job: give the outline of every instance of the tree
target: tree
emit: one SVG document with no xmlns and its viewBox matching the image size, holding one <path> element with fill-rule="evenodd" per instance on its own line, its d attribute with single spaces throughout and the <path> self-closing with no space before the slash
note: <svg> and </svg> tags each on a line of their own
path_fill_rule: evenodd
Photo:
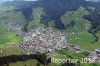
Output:
<svg viewBox="0 0 100 66">
<path fill-rule="evenodd" d="M 40 66 L 40 63 L 37 63 L 37 66 Z"/>
</svg>

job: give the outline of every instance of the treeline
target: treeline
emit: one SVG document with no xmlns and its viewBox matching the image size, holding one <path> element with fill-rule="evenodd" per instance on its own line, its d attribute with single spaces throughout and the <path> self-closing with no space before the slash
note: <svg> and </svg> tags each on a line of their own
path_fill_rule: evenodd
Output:
<svg viewBox="0 0 100 66">
<path fill-rule="evenodd" d="M 51 58 L 48 58 L 47 60 L 47 56 L 44 54 L 32 54 L 30 55 L 14 55 L 8 56 L 0 57 L 0 66 L 6 65 L 4 66 L 9 66 L 9 62 L 10 63 L 14 62 L 13 63 L 20 61 L 26 61 L 32 59 L 38 60 L 36 61 L 40 62 L 36 64 L 38 65 L 37 66 L 41 65 L 39 64 L 40 63 L 44 65 L 44 66 L 48 66 L 49 64 L 50 62 L 51 64 Z M 80 66 L 80 62 L 76 63 L 77 64 L 71 63 L 68 61 L 65 63 L 61 65 L 64 66 Z"/>
<path fill-rule="evenodd" d="M 0 57 L 0 66 L 9 66 L 9 63 L 13 63 L 11 62 L 15 63 L 19 61 L 26 61 L 32 59 L 34 59 L 38 61 L 39 63 L 37 63 L 37 66 L 40 66 L 40 62 L 42 65 L 47 66 L 51 63 L 51 58 L 48 58 L 47 60 L 47 56 L 44 54 L 32 54 L 30 55 L 14 55 L 8 56 Z M 68 60 L 67 62 L 61 65 L 62 66 L 80 66 L 81 65 L 80 62 L 74 63 L 70 63 Z M 60 66 L 58 65 L 54 64 L 56 65 L 54 66 Z M 26 65 L 25 64 L 25 66 L 26 66 Z"/>
<path fill-rule="evenodd" d="M 47 64 L 48 64 L 50 60 L 48 59 L 47 58 L 45 54 L 32 54 L 30 55 L 14 55 L 8 56 L 0 57 L 0 66 L 6 65 L 9 66 L 9 63 L 14 62 L 14 63 L 20 61 L 24 61 L 32 59 L 38 60 L 39 62 L 45 66 L 47 66 Z"/>
</svg>

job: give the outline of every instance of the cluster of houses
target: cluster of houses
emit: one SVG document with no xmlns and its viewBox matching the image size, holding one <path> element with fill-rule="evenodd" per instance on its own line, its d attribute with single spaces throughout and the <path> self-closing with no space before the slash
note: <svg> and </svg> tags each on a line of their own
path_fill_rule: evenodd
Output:
<svg viewBox="0 0 100 66">
<path fill-rule="evenodd" d="M 46 54 L 51 53 L 52 53 L 52 51 L 56 50 L 60 50 L 60 49 L 68 47 L 67 46 L 67 45 L 65 41 L 67 38 L 68 37 L 64 36 L 65 35 L 60 32 L 61 31 L 54 30 L 50 28 L 44 29 L 46 28 L 40 27 L 37 28 L 33 30 L 29 31 L 23 39 L 23 44 L 21 44 L 21 47 L 25 50 L 23 51 L 27 54 L 30 54 L 35 52 L 35 53 L 39 52 L 40 53 L 48 53 Z"/>
<path fill-rule="evenodd" d="M 23 32 L 20 30 L 22 29 L 20 25 L 17 23 L 8 23 L 7 28 L 9 30 L 15 31 L 18 35 L 21 35 Z"/>
<path fill-rule="evenodd" d="M 96 49 L 93 51 L 91 51 L 90 56 L 89 54 L 88 58 L 94 59 L 95 62 L 100 62 L 100 49 Z"/>
</svg>

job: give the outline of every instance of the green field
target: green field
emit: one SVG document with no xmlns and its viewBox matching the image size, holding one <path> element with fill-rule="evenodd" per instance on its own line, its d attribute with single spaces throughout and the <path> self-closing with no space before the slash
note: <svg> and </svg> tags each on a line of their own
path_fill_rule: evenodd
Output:
<svg viewBox="0 0 100 66">
<path fill-rule="evenodd" d="M 16 33 L 12 31 L 8 31 L 8 30 L 4 28 L 0 28 L 0 47 L 9 46 L 11 44 L 19 44 L 21 42 L 22 38 L 22 37 L 17 35 Z"/>
<path fill-rule="evenodd" d="M 23 28 L 25 24 L 25 20 L 24 17 L 21 12 L 15 12 L 13 11 L 14 7 L 9 7 L 11 6 L 5 7 L 0 6 L 0 49 L 2 47 L 9 46 L 11 44 L 20 44 L 20 43 L 22 39 L 22 37 L 17 35 L 15 32 L 10 30 L 11 31 L 7 30 L 7 28 L 6 27 L 8 23 L 12 23 L 12 22 L 20 24 L 22 27 Z M 7 13 L 7 11 L 8 11 L 8 12 Z"/>
<path fill-rule="evenodd" d="M 15 55 L 19 55 L 23 54 L 22 49 L 23 48 L 13 47 L 4 47 L 6 48 L 1 48 L 0 51 L 1 51 L 2 49 L 2 53 L 0 52 L 0 56 L 0 57 L 5 56 Z"/>
<path fill-rule="evenodd" d="M 32 59 L 30 60 L 25 61 L 19 62 L 21 61 L 14 63 L 10 63 L 9 66 L 37 66 L 37 62 L 38 63 L 41 65 L 39 66 L 44 66 L 38 62 L 38 61 Z"/>
<path fill-rule="evenodd" d="M 78 34 L 74 34 L 69 36 L 71 38 L 66 42 L 73 44 L 79 45 L 82 49 L 89 50 L 93 50 L 97 48 L 100 48 L 100 38 L 98 42 L 92 43 L 96 38 L 91 34 L 87 32 L 82 32 Z M 98 37 L 100 37 L 100 33 L 97 33 Z M 75 39 L 78 38 L 79 38 L 79 40 Z"/>
<path fill-rule="evenodd" d="M 77 57 L 77 59 L 84 58 L 84 56 L 78 54 L 73 51 L 66 48 L 59 50 L 56 51 L 58 55 L 59 53 L 62 59 L 65 54 L 65 57 L 63 58 L 71 58 L 72 60 L 72 58 L 76 59 Z"/>
<path fill-rule="evenodd" d="M 38 64 L 39 62 L 35 60 L 28 60 L 26 61 L 13 63 L 10 63 L 9 66 L 26 66 L 24 65 L 29 66 L 37 66 L 37 62 Z M 82 66 L 100 66 L 100 64 L 98 63 L 91 63 L 93 64 L 87 63 L 89 64 L 85 63 L 83 64 L 79 64 Z M 48 64 L 48 66 L 62 66 L 62 64 L 55 64 L 52 63 Z M 43 66 L 41 63 L 40 66 Z"/>
</svg>

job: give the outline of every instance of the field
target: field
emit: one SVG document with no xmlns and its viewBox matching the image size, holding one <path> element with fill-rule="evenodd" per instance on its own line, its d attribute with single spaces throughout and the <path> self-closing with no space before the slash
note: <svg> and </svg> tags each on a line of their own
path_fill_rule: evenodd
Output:
<svg viewBox="0 0 100 66">
<path fill-rule="evenodd" d="M 79 45 L 82 49 L 89 50 L 93 50 L 97 48 L 100 48 L 100 40 L 99 38 L 98 42 L 92 43 L 96 38 L 91 34 L 87 32 L 82 32 L 78 34 L 74 34 L 69 36 L 71 38 L 66 42 L 73 44 Z M 98 37 L 100 37 L 100 33 L 97 33 Z M 79 40 L 77 40 L 78 37 Z"/>
<path fill-rule="evenodd" d="M 21 40 L 22 42 L 22 37 L 17 35 L 15 32 L 10 30 L 11 31 L 7 30 L 7 28 L 6 27 L 8 23 L 14 22 L 15 23 L 19 23 L 22 27 L 23 28 L 25 24 L 25 20 L 24 17 L 21 12 L 14 12 L 13 9 L 15 8 L 8 6 L 10 7 L 1 7 L 0 5 L 0 16 L 1 14 L 0 19 L 0 48 L 7 46 L 9 46 L 11 44 L 20 44 Z"/>
<path fill-rule="evenodd" d="M 21 36 L 17 36 L 17 34 L 16 33 L 12 31 L 8 31 L 8 30 L 4 28 L 0 28 L 0 47 L 10 46 L 8 45 L 13 44 L 19 44 L 21 42 L 22 38 Z"/>
<path fill-rule="evenodd" d="M 9 66 L 37 66 L 38 64 L 36 63 L 39 63 L 39 66 L 44 66 L 37 61 L 32 59 L 30 60 L 25 61 L 19 62 L 21 61 L 14 63 L 10 63 Z"/>
<path fill-rule="evenodd" d="M 6 47 L 1 49 L 0 48 L 0 52 L 1 50 L 3 51 L 1 52 L 0 53 L 0 57 L 4 56 L 15 55 L 19 55 L 23 54 L 22 51 L 22 49 L 17 47 Z"/>
<path fill-rule="evenodd" d="M 58 55 L 59 53 L 62 59 L 65 54 L 65 57 L 63 58 L 72 58 L 70 59 L 75 58 L 79 59 L 85 57 L 76 53 L 72 50 L 70 50 L 66 48 L 59 50 L 56 51 Z"/>
</svg>

